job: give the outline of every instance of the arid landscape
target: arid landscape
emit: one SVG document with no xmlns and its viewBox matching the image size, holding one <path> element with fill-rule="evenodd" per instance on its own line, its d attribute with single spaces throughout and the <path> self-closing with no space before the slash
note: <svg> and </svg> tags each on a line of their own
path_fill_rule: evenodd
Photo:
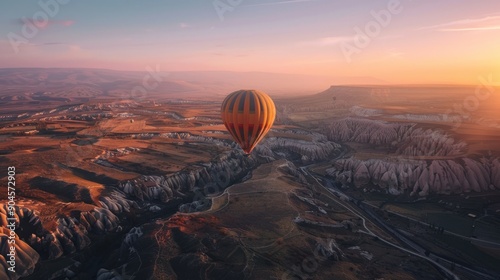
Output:
<svg viewBox="0 0 500 280">
<path fill-rule="evenodd" d="M 500 0 L 445 0 L 437 1 L 387 0 L 334 1 L 328 0 L 261 0 L 103 1 L 39 0 L 35 1 L 0 1 L 0 280 L 397 280 L 500 280 Z"/>
<path fill-rule="evenodd" d="M 8 247 L 2 244 L 0 279 L 440 279 L 498 279 L 500 254 L 500 88 L 489 85 L 469 86 L 402 85 L 398 86 L 332 86 L 321 92 L 300 96 L 268 93 L 276 100 L 277 116 L 273 129 L 248 157 L 230 137 L 220 118 L 220 105 L 229 89 L 207 86 L 194 89 L 181 79 L 169 80 L 166 75 L 156 90 L 140 96 L 130 95 L 130 88 L 140 84 L 143 74 L 107 70 L 77 69 L 1 69 L 0 74 L 0 165 L 2 185 L 8 185 L 8 167 L 15 166 L 16 273 L 8 272 Z M 0 213 L 4 243 L 8 235 L 8 193 L 4 190 L 0 195 L 3 204 Z"/>
</svg>

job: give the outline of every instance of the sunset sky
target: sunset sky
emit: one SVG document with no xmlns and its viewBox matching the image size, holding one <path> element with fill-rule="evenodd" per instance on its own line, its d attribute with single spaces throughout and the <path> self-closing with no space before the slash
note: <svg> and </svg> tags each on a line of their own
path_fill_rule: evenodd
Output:
<svg viewBox="0 0 500 280">
<path fill-rule="evenodd" d="M 491 74 L 500 81 L 500 0 L 473 1 L 467 0 L 444 0 L 440 1 L 422 0 L 367 0 L 363 1 L 341 0 L 242 0 L 238 5 L 238 0 L 102 1 L 87 1 L 63 0 L 54 13 L 49 14 L 35 1 L 6 0 L 0 3 L 0 67 L 85 67 L 143 71 L 147 66 L 158 65 L 165 71 L 207 70 L 250 71 L 308 74 L 336 77 L 369 77 L 388 83 L 447 83 L 476 84 L 478 76 Z M 382 25 L 375 23 L 373 14 L 392 6 L 394 11 L 382 12 L 392 18 Z M 363 30 L 372 26 L 369 44 L 360 44 L 356 28 Z M 36 30 L 29 35 L 25 31 L 34 25 Z M 354 52 L 347 58 L 346 49 Z M 57 0 L 41 0 L 53 3 Z M 233 8 L 229 3 L 237 3 Z"/>
</svg>

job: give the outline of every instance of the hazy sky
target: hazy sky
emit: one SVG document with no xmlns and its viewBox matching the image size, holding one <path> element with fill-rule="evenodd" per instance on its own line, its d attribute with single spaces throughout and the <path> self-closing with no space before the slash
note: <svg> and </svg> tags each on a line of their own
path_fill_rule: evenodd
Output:
<svg viewBox="0 0 500 280">
<path fill-rule="evenodd" d="M 477 83 L 477 76 L 491 74 L 500 79 L 500 0 L 444 0 L 440 1 L 422 0 L 358 0 L 208 0 L 120 1 L 116 0 L 94 1 L 59 0 L 62 4 L 45 9 L 35 1 L 3 0 L 0 5 L 0 67 L 86 67 L 125 70 L 143 70 L 148 66 L 159 65 L 161 70 L 217 70 L 277 72 L 322 75 L 334 77 L 371 77 L 392 83 Z M 381 15 L 381 23 L 375 23 L 373 12 Z M 42 3 L 59 3 L 54 0 L 41 0 Z M 365 34 L 360 35 L 356 28 Z"/>
</svg>

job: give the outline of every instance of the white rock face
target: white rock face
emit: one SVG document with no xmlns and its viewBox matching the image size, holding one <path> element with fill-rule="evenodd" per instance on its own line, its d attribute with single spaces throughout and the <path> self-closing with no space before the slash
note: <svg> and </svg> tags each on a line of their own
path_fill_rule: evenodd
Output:
<svg viewBox="0 0 500 280">
<path fill-rule="evenodd" d="M 327 174 L 334 177 L 344 185 L 352 185 L 356 187 L 365 187 L 369 184 L 385 189 L 390 193 L 396 195 L 409 191 L 411 195 L 417 194 L 424 197 L 430 193 L 446 194 L 469 192 L 479 192 L 489 190 L 500 189 L 500 162 L 499 158 L 475 160 L 468 158 L 462 158 L 455 160 L 433 160 L 429 162 L 422 160 L 415 161 L 405 160 L 359 160 L 351 158 L 337 161 L 332 168 L 327 169 Z"/>
<path fill-rule="evenodd" d="M 82 225 L 81 225 L 79 221 L 74 218 L 67 217 L 63 217 L 58 219 L 58 223 L 57 234 L 59 240 L 65 240 L 65 251 L 72 253 L 76 251 L 76 250 L 80 250 L 88 246 L 91 242 L 87 235 L 88 233 L 87 229 Z"/>
<path fill-rule="evenodd" d="M 171 132 L 169 133 L 163 133 L 159 135 L 160 137 L 173 139 L 177 139 L 188 140 L 196 142 L 201 142 L 208 143 L 220 146 L 229 146 L 233 143 L 231 143 L 226 140 L 221 140 L 216 138 L 197 135 L 193 135 L 189 133 L 186 132 L 182 133 Z"/>
<path fill-rule="evenodd" d="M 454 156 L 463 154 L 466 149 L 466 143 L 462 141 L 457 141 L 450 136 L 438 130 L 433 130 L 429 129 L 425 130 L 420 128 L 412 129 L 403 140 L 396 152 L 396 154 L 411 156 Z"/>
<path fill-rule="evenodd" d="M 102 268 L 97 272 L 97 280 L 122 280 L 124 279 L 122 275 L 121 274 L 114 270 L 109 270 Z"/>
<path fill-rule="evenodd" d="M 139 227 L 134 227 L 128 232 L 122 242 L 120 249 L 120 259 L 128 258 L 129 254 L 137 251 L 140 248 L 135 248 L 135 244 L 138 239 L 144 234 L 141 228 Z"/>
<path fill-rule="evenodd" d="M 460 116 L 444 114 L 404 114 L 400 115 L 395 115 L 391 118 L 408 120 L 415 121 L 419 121 L 419 122 L 423 121 L 444 122 L 460 122 L 462 121 L 462 117 Z"/>
<path fill-rule="evenodd" d="M 306 157 L 304 159 L 311 161 L 320 160 L 326 158 L 334 152 L 340 150 L 340 145 L 333 142 L 327 141 L 307 141 L 288 138 L 280 138 L 272 137 L 270 138 L 266 138 L 260 145 L 263 147 L 259 147 L 255 150 L 258 152 L 262 149 L 268 148 L 272 150 L 283 148 L 287 149 L 291 151 L 299 154 Z"/>
<path fill-rule="evenodd" d="M 45 252 L 47 259 L 55 259 L 65 254 L 70 254 L 82 249 L 90 245 L 91 241 L 88 236 L 89 232 L 93 232 L 99 234 L 116 231 L 119 224 L 119 219 L 114 213 L 105 208 L 97 208 L 88 212 L 81 212 L 79 218 L 64 216 L 57 219 L 57 227 L 55 231 L 48 231 L 43 227 L 37 214 L 27 208 L 21 207 L 16 207 L 17 228 L 25 228 L 29 227 L 32 231 L 31 236 L 25 240 L 27 246 Z M 0 208 L 0 222 L 3 229 L 4 227 L 5 215 L 5 208 Z M 108 198 L 107 202 L 113 205 L 117 204 L 112 197 Z"/>
<path fill-rule="evenodd" d="M 340 151 L 341 145 L 333 142 L 329 141 L 325 135 L 318 133 L 306 131 L 298 129 L 286 130 L 274 129 L 270 132 L 271 136 L 274 132 L 279 132 L 291 134 L 304 135 L 311 140 L 302 140 L 293 138 L 281 137 L 266 137 L 255 149 L 255 153 L 260 156 L 269 158 L 272 160 L 280 157 L 280 154 L 285 150 L 301 155 L 302 162 L 312 162 L 316 160 L 322 160 L 327 159 L 334 153 Z"/>
<path fill-rule="evenodd" d="M 114 191 L 107 196 L 104 196 L 100 198 L 100 202 L 101 206 L 102 207 L 109 210 L 113 213 L 115 214 L 119 214 L 125 212 L 130 212 L 131 207 L 132 208 L 138 208 L 138 206 L 136 202 L 130 200 L 125 198 L 125 194 L 122 193 L 122 192 Z"/>
<path fill-rule="evenodd" d="M 351 106 L 350 112 L 358 116 L 368 117 L 373 116 L 377 116 L 382 114 L 383 112 L 382 110 L 370 108 L 366 108 L 358 106 L 353 106 L 352 108 Z"/>
<path fill-rule="evenodd" d="M 166 202 L 179 197 L 184 197 L 185 193 L 193 191 L 196 188 L 202 188 L 211 183 L 215 183 L 216 188 L 222 190 L 227 187 L 236 180 L 242 178 L 255 162 L 253 158 L 249 157 L 245 157 L 240 153 L 231 150 L 230 152 L 223 154 L 215 161 L 208 163 L 203 167 L 186 172 L 180 172 L 167 176 L 151 176 L 153 175 L 142 176 L 136 179 L 121 182 L 118 187 L 125 193 L 142 201 L 160 200 L 162 202 Z"/>
<path fill-rule="evenodd" d="M 211 200 L 209 199 L 201 199 L 189 203 L 183 204 L 179 206 L 179 212 L 184 213 L 194 213 L 204 211 L 209 209 L 211 205 Z"/>
<path fill-rule="evenodd" d="M 287 161 L 279 166 L 278 165 L 278 170 L 283 173 L 294 177 L 296 182 L 299 182 L 303 184 L 307 184 L 307 180 L 306 179 L 302 173 L 292 162 L 288 161 Z"/>
<path fill-rule="evenodd" d="M 405 124 L 389 123 L 364 119 L 350 118 L 344 118 L 346 119 L 335 120 L 330 126 L 328 135 L 330 140 L 344 142 L 353 142 L 375 144 L 390 144 L 395 141 L 400 142 L 403 138 L 414 126 L 414 124 Z"/>
<path fill-rule="evenodd" d="M 334 260 L 339 261 L 345 259 L 345 255 L 342 250 L 341 250 L 337 244 L 334 239 L 329 239 L 327 240 L 317 240 L 315 251 L 316 252 L 318 252 L 323 256 L 334 259 Z"/>
<path fill-rule="evenodd" d="M 423 196 L 433 193 L 446 194 L 468 192 L 478 192 L 500 188 L 498 170 L 499 160 L 494 158 L 488 159 L 474 159 L 464 157 L 467 147 L 465 142 L 457 140 L 440 130 L 417 128 L 415 124 L 390 123 L 374 120 L 346 118 L 332 122 L 329 132 L 329 139 L 336 141 L 364 143 L 384 146 L 402 158 L 397 160 L 379 159 L 361 161 L 353 159 L 341 160 L 335 163 L 335 167 L 329 170 L 329 174 L 336 177 L 342 184 L 363 187 L 371 184 L 379 187 L 394 195 L 400 194 L 408 191 L 412 194 Z M 444 159 L 435 159 L 423 160 L 422 157 L 441 157 Z M 417 160 L 410 160 L 413 156 Z"/>
<path fill-rule="evenodd" d="M 395 153 L 399 155 L 414 156 L 454 156 L 463 154 L 466 149 L 466 144 L 462 141 L 457 141 L 447 134 L 439 130 L 416 128 L 415 124 L 401 123 L 389 123 L 381 121 L 355 118 L 345 118 L 333 122 L 329 127 L 328 136 L 332 141 L 365 143 L 376 145 L 384 145 L 395 149 Z"/>
<path fill-rule="evenodd" d="M 365 186 L 369 183 L 370 179 L 370 175 L 368 169 L 364 163 L 360 163 L 357 167 L 354 173 L 354 184 L 361 187 Z"/>
</svg>

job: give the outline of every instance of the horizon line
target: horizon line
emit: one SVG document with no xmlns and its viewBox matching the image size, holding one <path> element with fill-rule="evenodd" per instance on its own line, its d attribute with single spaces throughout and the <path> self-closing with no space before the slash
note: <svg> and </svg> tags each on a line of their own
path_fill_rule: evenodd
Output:
<svg viewBox="0 0 500 280">
<path fill-rule="evenodd" d="M 386 83 L 355 83 L 337 84 L 333 84 L 328 88 L 345 86 L 354 87 L 366 87 L 371 86 L 376 87 L 385 86 L 398 87 L 396 86 L 417 87 L 431 86 L 448 87 L 457 87 L 455 86 L 474 87 L 478 84 L 458 83 L 444 82 L 440 83 L 430 82 L 431 83 L 421 82 L 404 83 L 394 82 L 395 83 L 388 82 Z M 294 73 L 278 72 L 252 71 L 222 70 L 161 70 L 160 73 L 206 72 L 209 73 L 220 72 L 243 73 L 252 73 L 273 74 L 290 75 L 303 76 L 327 78 L 335 78 L 327 75 L 305 74 Z M 24 69 L 60 69 L 62 70 L 66 69 L 79 70 L 99 70 L 121 72 L 127 72 L 131 73 L 136 72 L 143 72 L 147 70 L 122 70 L 106 68 L 82 67 L 0 67 L 0 70 L 4 70 L 15 69 L 19 70 Z M 362 78 L 358 76 L 340 76 L 336 78 Z M 500 85 L 493 85 L 493 87 L 500 87 Z M 378 79 L 374 77 L 366 77 L 369 78 Z"/>
</svg>

